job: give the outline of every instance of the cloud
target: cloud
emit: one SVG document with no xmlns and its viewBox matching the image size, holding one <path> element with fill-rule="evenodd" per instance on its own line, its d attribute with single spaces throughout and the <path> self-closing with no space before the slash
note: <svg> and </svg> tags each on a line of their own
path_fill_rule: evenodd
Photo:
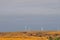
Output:
<svg viewBox="0 0 60 40">
<path fill-rule="evenodd" d="M 60 13 L 59 9 L 60 11 L 59 1 L 58 0 L 0 0 L 0 14 L 4 15 L 6 14 L 7 16 L 8 14 L 11 15 L 9 14 L 13 15 L 26 14 L 49 14 L 58 13 L 59 12 Z M 3 13 L 4 14 L 2 14 L 2 13 Z"/>
<path fill-rule="evenodd" d="M 39 3 L 37 2 L 42 3 L 55 3 L 59 1 L 57 0 L 15 0 L 18 2 L 25 3 L 29 3 L 33 2 L 34 3 Z"/>
<path fill-rule="evenodd" d="M 60 8 L 58 0 L 18 0 L 17 5 L 17 13 L 28 14 L 54 14 L 58 13 L 59 15 L 60 11 L 58 10 L 60 10 L 59 6 Z M 23 2 L 20 2 L 21 1 Z"/>
<path fill-rule="evenodd" d="M 57 29 L 55 28 L 60 26 L 60 15 L 57 14 L 60 14 L 60 7 L 59 3 L 60 3 L 58 0 L 0 0 L 0 31 L 16 31 L 24 30 L 24 28 L 26 25 L 27 23 L 28 25 L 29 26 L 34 30 L 38 29 L 37 30 L 39 29 L 40 30 L 39 26 L 40 28 L 42 23 L 43 27 L 46 27 L 44 28 L 48 30 L 49 28 L 50 30 L 54 29 L 56 30 Z M 39 14 L 44 14 L 42 15 Z M 22 14 L 22 15 L 21 16 L 21 14 Z M 49 14 L 49 15 L 48 16 L 48 14 Z M 52 14 L 53 14 L 53 15 L 52 16 Z M 53 29 L 51 29 L 51 28 L 52 28 Z M 5 30 L 3 30 L 3 29 L 4 29 Z"/>
</svg>

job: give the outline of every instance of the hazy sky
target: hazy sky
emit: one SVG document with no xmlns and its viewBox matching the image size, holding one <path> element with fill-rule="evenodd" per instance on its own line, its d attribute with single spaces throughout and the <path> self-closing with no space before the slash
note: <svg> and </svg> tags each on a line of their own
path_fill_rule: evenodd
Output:
<svg viewBox="0 0 60 40">
<path fill-rule="evenodd" d="M 35 30 L 40 30 L 41 27 L 44 27 L 44 30 L 49 30 L 47 29 L 52 30 L 57 30 L 58 28 L 56 27 L 60 27 L 60 0 L 0 0 L 0 31 L 19 31 L 24 30 L 24 28 L 26 25 L 32 29 Z"/>
</svg>

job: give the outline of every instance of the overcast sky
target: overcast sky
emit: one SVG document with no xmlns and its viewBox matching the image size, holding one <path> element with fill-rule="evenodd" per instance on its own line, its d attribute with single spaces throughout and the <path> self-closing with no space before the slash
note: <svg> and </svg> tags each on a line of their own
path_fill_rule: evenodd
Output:
<svg viewBox="0 0 60 40">
<path fill-rule="evenodd" d="M 24 30 L 24 27 L 27 26 L 31 28 L 32 31 L 32 29 L 35 30 L 40 30 L 41 26 L 42 28 L 43 26 L 44 30 L 57 30 L 58 28 L 56 27 L 60 27 L 60 0 L 0 0 L 0 31 L 19 31 Z"/>
</svg>

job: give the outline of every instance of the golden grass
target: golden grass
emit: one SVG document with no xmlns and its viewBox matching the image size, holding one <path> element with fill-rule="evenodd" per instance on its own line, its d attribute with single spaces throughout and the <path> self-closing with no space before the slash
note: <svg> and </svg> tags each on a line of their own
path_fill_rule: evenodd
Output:
<svg viewBox="0 0 60 40">
<path fill-rule="evenodd" d="M 60 31 L 41 31 L 43 32 L 39 31 L 41 32 L 37 32 L 33 31 L 35 32 L 0 32 L 0 40 L 48 40 L 48 37 L 51 35 L 54 37 L 55 34 L 59 34 L 60 36 Z M 46 34 L 47 34 L 47 35 L 46 36 Z M 39 37 L 39 35 L 40 35 L 40 36 Z"/>
<path fill-rule="evenodd" d="M 33 37 L 29 38 L 0 38 L 0 40 L 49 40 L 45 37 L 40 37 L 42 38 L 36 37 Z"/>
</svg>

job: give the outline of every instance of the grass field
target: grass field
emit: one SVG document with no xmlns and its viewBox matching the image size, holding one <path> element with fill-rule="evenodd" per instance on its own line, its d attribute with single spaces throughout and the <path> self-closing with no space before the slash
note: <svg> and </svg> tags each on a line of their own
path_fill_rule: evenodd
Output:
<svg viewBox="0 0 60 40">
<path fill-rule="evenodd" d="M 53 38 L 53 40 L 56 39 L 56 37 L 60 37 L 60 31 L 0 32 L 0 40 L 50 40 L 51 38 Z M 49 38 L 50 38 L 50 39 Z"/>
<path fill-rule="evenodd" d="M 31 37 L 31 38 L 0 38 L 0 40 L 48 40 L 45 37 L 44 38 L 43 37 L 42 38 L 39 38 L 39 37 Z M 43 39 L 42 39 L 43 38 Z"/>
</svg>

